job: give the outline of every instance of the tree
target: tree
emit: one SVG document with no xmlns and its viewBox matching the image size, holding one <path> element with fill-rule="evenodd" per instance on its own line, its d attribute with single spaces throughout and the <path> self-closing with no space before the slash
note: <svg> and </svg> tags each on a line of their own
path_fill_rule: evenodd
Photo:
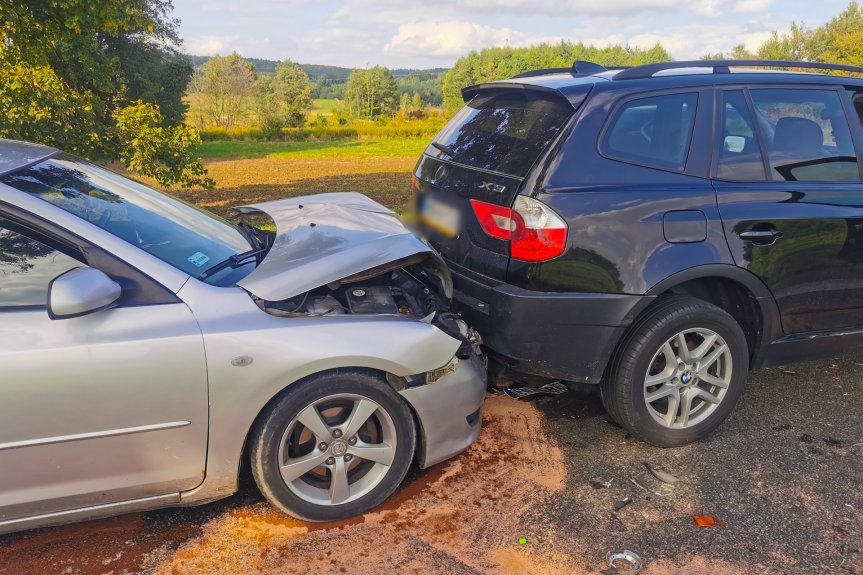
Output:
<svg viewBox="0 0 863 575">
<path fill-rule="evenodd" d="M 179 126 L 162 131 L 160 137 L 143 126 L 167 123 L 156 104 L 130 100 L 129 94 L 137 89 L 128 78 L 129 63 L 118 46 L 152 43 L 166 45 L 168 36 L 176 30 L 176 23 L 166 18 L 171 6 L 167 0 L 6 0 L 0 3 L 0 137 L 23 139 L 55 146 L 99 160 L 139 159 L 131 169 L 139 173 L 153 175 L 164 185 L 181 182 L 185 185 L 212 185 L 202 165 L 189 151 L 200 139 L 195 131 Z M 120 124 L 125 115 L 136 116 L 142 121 L 124 128 Z"/>
<path fill-rule="evenodd" d="M 390 70 L 380 65 L 369 69 L 357 69 L 352 71 L 348 79 L 345 98 L 351 113 L 362 118 L 375 119 L 382 115 L 394 116 L 397 109 L 397 91 L 396 82 Z"/>
<path fill-rule="evenodd" d="M 863 8 L 856 2 L 851 2 L 845 10 L 825 24 L 809 33 L 806 39 L 808 56 L 812 61 L 834 62 L 855 65 L 863 65 L 863 20 Z"/>
<path fill-rule="evenodd" d="M 314 88 L 307 75 L 299 66 L 288 59 L 276 65 L 274 76 L 270 77 L 262 77 L 259 81 L 257 88 L 258 92 L 257 111 L 259 119 L 262 125 L 266 123 L 273 124 L 277 121 L 286 126 L 293 127 L 302 127 L 305 123 L 305 114 L 312 106 L 311 94 Z"/>
<path fill-rule="evenodd" d="M 407 92 L 401 93 L 399 108 L 399 112 L 402 116 L 406 116 L 410 112 L 411 104 L 411 98 Z"/>
<path fill-rule="evenodd" d="M 200 73 L 194 84 L 199 91 L 200 103 L 203 113 L 216 126 L 231 129 L 240 122 L 245 111 L 248 107 L 256 90 L 256 73 L 252 64 L 235 52 L 227 56 L 214 56 L 201 66 Z"/>
<path fill-rule="evenodd" d="M 575 60 L 585 60 L 604 65 L 636 65 L 672 60 L 670 54 L 659 44 L 647 49 L 632 48 L 615 45 L 604 48 L 599 48 L 581 43 L 562 42 L 554 45 L 544 43 L 527 48 L 495 47 L 473 52 L 459 59 L 446 74 L 443 81 L 443 100 L 448 112 L 453 113 L 463 105 L 461 89 L 474 84 L 508 78 L 520 73 L 537 69 L 563 67 L 569 68 Z"/>
</svg>

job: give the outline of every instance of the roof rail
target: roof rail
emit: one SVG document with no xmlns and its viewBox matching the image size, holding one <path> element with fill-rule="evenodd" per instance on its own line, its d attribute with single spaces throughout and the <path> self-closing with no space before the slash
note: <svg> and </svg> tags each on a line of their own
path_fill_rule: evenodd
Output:
<svg viewBox="0 0 863 575">
<path fill-rule="evenodd" d="M 509 79 L 527 78 L 550 74 L 569 73 L 574 76 L 586 76 L 608 71 L 609 69 L 593 62 L 576 60 L 571 67 L 549 68 L 530 71 L 513 76 Z"/>
<path fill-rule="evenodd" d="M 746 67 L 756 67 L 803 68 L 821 70 L 832 70 L 852 72 L 863 74 L 863 67 L 829 63 L 774 60 L 759 60 L 710 60 L 676 61 L 642 65 L 623 70 L 614 76 L 614 80 L 639 79 L 648 78 L 661 71 L 673 69 L 690 68 L 712 68 L 714 74 L 729 74 L 731 66 Z"/>
</svg>

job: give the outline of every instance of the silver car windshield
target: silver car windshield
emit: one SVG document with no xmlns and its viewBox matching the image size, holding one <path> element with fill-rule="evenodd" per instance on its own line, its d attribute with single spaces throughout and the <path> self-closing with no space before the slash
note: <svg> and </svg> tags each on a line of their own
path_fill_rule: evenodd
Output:
<svg viewBox="0 0 863 575">
<path fill-rule="evenodd" d="M 18 190 L 31 194 L 87 221 L 193 276 L 198 277 L 206 270 L 239 254 L 247 252 L 256 245 L 238 227 L 216 216 L 96 165 L 67 154 L 60 154 L 42 162 L 3 176 L 0 181 Z"/>
</svg>

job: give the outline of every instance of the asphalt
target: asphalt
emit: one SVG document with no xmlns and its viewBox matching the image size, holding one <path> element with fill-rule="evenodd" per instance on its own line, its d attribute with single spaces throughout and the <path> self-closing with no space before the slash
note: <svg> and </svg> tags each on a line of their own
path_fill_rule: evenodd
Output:
<svg viewBox="0 0 863 575">
<path fill-rule="evenodd" d="M 509 557 L 559 558 L 554 561 L 520 563 L 494 572 L 543 574 L 601 573 L 606 552 L 626 549 L 638 553 L 645 562 L 644 574 L 713 575 L 748 573 L 863 575 L 863 357 L 857 356 L 760 370 L 751 374 L 743 399 L 729 420 L 708 440 L 682 448 L 659 449 L 635 440 L 609 420 L 595 394 L 571 393 L 533 401 L 540 414 L 539 444 L 557 444 L 565 468 L 563 490 L 519 489 L 510 483 L 503 494 L 489 481 L 473 479 L 477 490 L 493 494 L 488 504 L 504 510 L 507 499 L 521 502 L 516 528 L 528 543 L 524 546 L 487 537 L 487 545 L 512 545 Z M 173 558 L 182 548 L 191 559 L 215 531 L 208 526 L 225 518 L 256 514 L 270 526 L 278 522 L 252 484 L 246 480 L 240 493 L 226 500 L 197 508 L 164 510 L 57 528 L 0 536 L 0 574 L 55 573 L 147 573 L 160 557 Z M 440 465 L 429 472 L 412 472 L 403 488 L 387 506 L 396 514 L 433 487 L 437 498 L 460 487 L 484 455 L 473 450 L 460 458 L 461 472 L 444 471 Z M 410 539 L 416 554 L 426 553 L 427 561 L 416 573 L 485 573 L 483 565 L 446 554 L 446 544 L 437 543 L 425 524 L 426 533 Z M 314 554 L 322 557 L 350 536 L 351 527 L 321 526 L 321 537 L 295 540 L 293 550 L 316 541 Z M 725 526 L 702 530 L 693 523 L 692 515 L 712 515 Z M 663 484 L 649 473 L 644 462 L 675 476 L 680 482 Z M 501 458 L 485 468 L 489 478 L 502 477 L 498 466 L 507 464 L 505 449 Z M 458 513 L 480 515 L 492 507 L 475 506 Z M 629 497 L 633 501 L 614 514 L 615 504 Z M 399 526 L 399 534 L 423 527 L 419 524 Z M 286 519 L 278 527 L 289 534 L 293 528 Z M 467 518 L 481 528 L 483 517 Z M 595 486 L 611 481 L 609 488 Z"/>
</svg>

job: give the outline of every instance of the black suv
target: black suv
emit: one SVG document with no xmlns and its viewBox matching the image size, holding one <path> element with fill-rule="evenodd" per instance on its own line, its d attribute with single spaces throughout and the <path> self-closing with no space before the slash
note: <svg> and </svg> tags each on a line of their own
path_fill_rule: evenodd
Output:
<svg viewBox="0 0 863 575">
<path fill-rule="evenodd" d="M 413 185 L 425 234 L 453 269 L 456 305 L 502 365 L 521 374 L 600 384 L 602 399 L 612 417 L 639 438 L 660 446 L 680 445 L 706 436 L 728 416 L 743 392 L 749 368 L 840 353 L 863 343 L 863 186 L 858 155 L 863 154 L 863 81 L 847 76 L 785 72 L 752 67 L 791 67 L 863 73 L 863 69 L 840 65 L 750 60 L 675 62 L 614 70 L 579 61 L 570 69 L 543 70 L 464 89 L 465 106 L 439 134 L 417 163 Z"/>
</svg>

